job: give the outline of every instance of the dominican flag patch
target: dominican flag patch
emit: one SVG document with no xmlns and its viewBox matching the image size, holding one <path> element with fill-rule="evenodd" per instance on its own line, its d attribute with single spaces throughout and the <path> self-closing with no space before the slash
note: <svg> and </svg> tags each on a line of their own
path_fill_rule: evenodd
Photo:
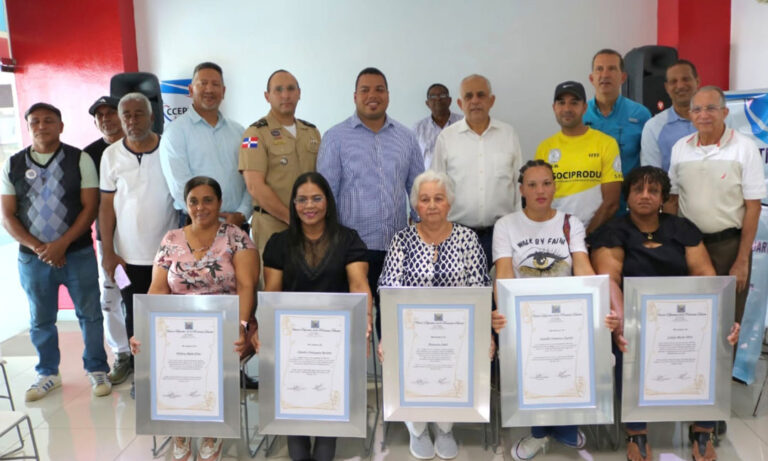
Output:
<svg viewBox="0 0 768 461">
<path fill-rule="evenodd" d="M 257 148 L 258 144 L 258 137 L 245 137 L 241 145 L 242 148 Z"/>
</svg>

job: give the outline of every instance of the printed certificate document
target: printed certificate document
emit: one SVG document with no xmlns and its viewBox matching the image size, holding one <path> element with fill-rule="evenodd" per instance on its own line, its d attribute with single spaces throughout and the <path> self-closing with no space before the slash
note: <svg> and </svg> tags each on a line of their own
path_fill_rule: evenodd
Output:
<svg viewBox="0 0 768 461">
<path fill-rule="evenodd" d="M 436 307 L 400 308 L 400 341 L 401 396 L 404 405 L 436 404 L 447 405 L 472 405 L 472 366 L 471 359 L 474 348 L 471 343 L 472 321 L 472 307 L 448 308 Z"/>
<path fill-rule="evenodd" d="M 220 323 L 219 316 L 190 316 L 182 314 L 153 316 L 154 344 L 152 363 L 151 393 L 153 401 L 153 419 L 200 420 L 223 420 L 222 397 L 223 386 Z"/>
<path fill-rule="evenodd" d="M 349 318 L 345 313 L 337 314 L 314 314 L 284 313 L 276 311 L 280 327 L 277 352 L 276 387 L 276 417 L 283 418 L 324 419 L 349 420 L 348 386 Z"/>
<path fill-rule="evenodd" d="M 651 405 L 694 403 L 713 401 L 713 392 L 712 385 L 714 361 L 714 345 L 713 337 L 717 330 L 714 324 L 714 306 L 712 297 L 678 298 L 668 299 L 649 299 L 643 307 L 642 348 L 642 361 L 640 399 L 640 404 Z"/>
<path fill-rule="evenodd" d="M 521 407 L 552 406 L 584 406 L 594 403 L 594 387 L 592 382 L 593 366 L 593 340 L 589 298 L 583 297 L 548 298 L 538 297 L 520 302 L 518 312 L 518 361 Z"/>
</svg>

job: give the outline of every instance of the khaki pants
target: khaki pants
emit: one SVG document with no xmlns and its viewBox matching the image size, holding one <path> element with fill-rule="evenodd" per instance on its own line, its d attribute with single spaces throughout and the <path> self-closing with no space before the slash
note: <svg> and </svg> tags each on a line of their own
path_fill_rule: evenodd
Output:
<svg viewBox="0 0 768 461">
<path fill-rule="evenodd" d="M 260 290 L 264 287 L 263 266 L 263 254 L 265 246 L 269 239 L 273 234 L 287 229 L 288 225 L 270 215 L 263 212 L 254 211 L 252 218 L 252 236 L 254 243 L 258 249 L 260 260 L 260 268 L 258 288 Z"/>
<path fill-rule="evenodd" d="M 729 271 L 735 260 L 737 255 L 740 243 L 740 235 L 735 237 L 713 243 L 705 244 L 717 275 L 729 275 Z M 749 272 L 748 272 L 746 289 L 740 291 L 736 290 L 735 311 L 735 321 L 741 323 L 745 308 L 749 287 L 751 275 L 752 254 L 750 252 L 749 263 Z"/>
</svg>

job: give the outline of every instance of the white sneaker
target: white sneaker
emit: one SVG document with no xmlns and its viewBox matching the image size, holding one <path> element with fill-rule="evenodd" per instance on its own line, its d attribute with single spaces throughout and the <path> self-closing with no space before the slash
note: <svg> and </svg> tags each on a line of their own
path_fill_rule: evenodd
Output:
<svg viewBox="0 0 768 461">
<path fill-rule="evenodd" d="M 532 436 L 528 436 L 519 440 L 513 447 L 511 451 L 511 454 L 514 460 L 519 461 L 525 461 L 533 459 L 536 456 L 546 447 L 549 441 L 549 435 L 542 438 L 536 438 Z"/>
<path fill-rule="evenodd" d="M 202 439 L 200 447 L 198 452 L 197 461 L 218 461 L 221 459 L 222 451 L 222 445 L 223 439 L 219 438 L 212 439 Z M 210 441 L 211 443 L 207 443 Z"/>
<path fill-rule="evenodd" d="M 29 402 L 38 400 L 43 398 L 52 390 L 61 386 L 61 379 L 60 374 L 52 375 L 44 375 L 38 374 L 35 380 L 25 394 L 25 401 Z"/>
<path fill-rule="evenodd" d="M 432 442 L 428 428 L 425 428 L 421 435 L 415 436 L 409 431 L 410 440 L 409 449 L 412 456 L 417 459 L 427 460 L 434 458 L 435 454 L 434 444 Z"/>
<path fill-rule="evenodd" d="M 108 378 L 107 373 L 102 371 L 95 372 L 91 372 L 87 373 L 87 374 L 91 381 L 92 385 L 92 393 L 94 396 L 101 397 L 106 396 L 110 394 L 112 389 L 112 385 Z"/>
<path fill-rule="evenodd" d="M 191 437 L 174 437 L 173 443 L 172 456 L 172 461 L 186 461 L 190 459 L 191 453 Z"/>
<path fill-rule="evenodd" d="M 446 459 L 454 459 L 458 454 L 458 448 L 454 437 L 452 431 L 444 432 L 440 429 L 439 425 L 434 424 L 435 435 L 434 448 L 436 454 L 439 458 Z"/>
</svg>

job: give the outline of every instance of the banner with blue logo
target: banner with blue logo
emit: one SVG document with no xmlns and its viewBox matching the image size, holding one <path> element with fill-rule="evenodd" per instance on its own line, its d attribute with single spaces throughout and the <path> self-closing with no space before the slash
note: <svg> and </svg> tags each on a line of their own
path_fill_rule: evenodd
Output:
<svg viewBox="0 0 768 461">
<path fill-rule="evenodd" d="M 190 97 L 188 88 L 192 79 L 178 79 L 176 80 L 161 80 L 161 90 L 163 101 L 163 114 L 166 123 L 171 122 L 186 112 L 190 107 L 192 102 Z"/>
<path fill-rule="evenodd" d="M 768 199 L 764 200 L 756 237 L 752 249 L 752 270 L 748 297 L 745 311 L 741 326 L 741 331 L 734 364 L 733 376 L 749 384 L 755 380 L 755 367 L 759 359 L 766 327 L 766 311 L 768 307 L 768 207 Z M 756 90 L 752 91 L 728 92 L 726 98 L 729 111 L 727 122 L 729 126 L 750 137 L 758 146 L 763 162 L 766 179 L 768 176 L 768 90 Z"/>
</svg>

